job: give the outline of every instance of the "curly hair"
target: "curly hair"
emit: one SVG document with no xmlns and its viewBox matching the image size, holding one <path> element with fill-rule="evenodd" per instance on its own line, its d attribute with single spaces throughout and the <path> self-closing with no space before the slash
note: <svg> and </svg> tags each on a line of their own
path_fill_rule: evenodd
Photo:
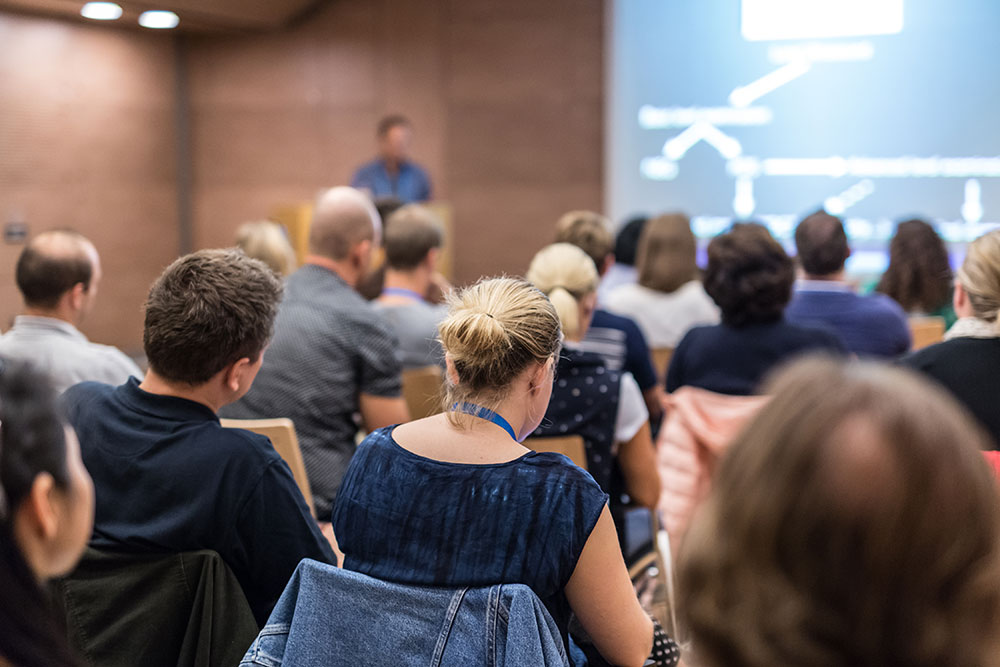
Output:
<svg viewBox="0 0 1000 667">
<path fill-rule="evenodd" d="M 1000 509 L 995 482 L 979 451 L 988 439 L 950 395 L 909 372 L 869 363 L 806 359 L 787 369 L 767 387 L 772 399 L 736 440 L 719 466 L 710 494 L 687 534 L 679 560 L 680 601 L 700 663 L 706 667 L 884 667 L 997 666 L 1000 656 Z"/>
<path fill-rule="evenodd" d="M 724 323 L 738 327 L 752 324 L 773 322 L 780 319 L 790 299 L 795 277 L 793 262 L 781 246 L 762 225 L 751 223 L 735 224 L 730 231 L 714 238 L 708 245 L 708 263 L 703 278 L 704 289 L 720 309 Z"/>
<path fill-rule="evenodd" d="M 896 301 L 908 312 L 932 312 L 948 304 L 952 294 L 952 274 L 946 247 L 932 226 L 924 220 L 912 219 L 900 223 L 889 247 L 890 259 L 888 267 L 877 284 L 876 291 L 888 295 Z"/>
</svg>

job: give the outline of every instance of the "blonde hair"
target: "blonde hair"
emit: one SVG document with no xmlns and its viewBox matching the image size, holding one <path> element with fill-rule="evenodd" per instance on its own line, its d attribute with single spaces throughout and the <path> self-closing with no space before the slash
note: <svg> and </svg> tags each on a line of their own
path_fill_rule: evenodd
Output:
<svg viewBox="0 0 1000 667">
<path fill-rule="evenodd" d="M 569 243 L 582 249 L 593 261 L 599 272 L 602 268 L 607 255 L 614 253 L 615 238 L 611 230 L 611 222 L 604 216 L 594 212 L 585 210 L 576 210 L 565 214 L 557 221 L 555 242 Z"/>
<path fill-rule="evenodd" d="M 1000 312 L 1000 230 L 996 230 L 979 237 L 968 246 L 966 257 L 957 274 L 958 280 L 968 297 L 976 317 L 988 321 L 997 323 Z"/>
<path fill-rule="evenodd" d="M 261 260 L 280 276 L 285 276 L 295 270 L 297 263 L 295 253 L 282 226 L 270 221 L 256 221 L 243 224 L 237 231 L 237 246 L 249 257 Z"/>
<path fill-rule="evenodd" d="M 577 246 L 567 243 L 555 243 L 544 248 L 535 255 L 527 272 L 526 278 L 548 296 L 558 314 L 565 335 L 573 339 L 580 333 L 579 310 L 579 300 L 597 289 L 599 278 L 596 268 L 586 253 Z"/>
<path fill-rule="evenodd" d="M 558 354 L 562 338 L 558 316 L 552 304 L 544 294 L 525 280 L 513 278 L 483 279 L 449 298 L 449 313 L 438 329 L 441 343 L 458 376 L 458 383 L 447 382 L 445 409 L 454 404 L 468 401 L 493 409 L 505 399 L 511 383 L 532 362 L 543 363 Z M 457 426 L 464 415 L 448 411 L 449 420 Z"/>
<path fill-rule="evenodd" d="M 659 216 L 648 221 L 640 238 L 637 260 L 638 278 L 639 284 L 650 289 L 667 293 L 671 293 L 686 283 L 697 278 L 696 251 L 696 241 L 690 227 L 690 220 L 686 215 L 676 213 Z"/>
</svg>

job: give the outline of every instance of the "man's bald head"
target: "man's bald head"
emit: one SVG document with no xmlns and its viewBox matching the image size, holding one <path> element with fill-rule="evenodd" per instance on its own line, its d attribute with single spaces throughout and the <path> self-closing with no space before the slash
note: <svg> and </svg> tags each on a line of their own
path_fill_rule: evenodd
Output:
<svg viewBox="0 0 1000 667">
<path fill-rule="evenodd" d="M 43 309 L 55 308 L 65 294 L 79 284 L 85 293 L 95 284 L 100 272 L 98 254 L 92 243 L 79 233 L 68 230 L 42 232 L 32 239 L 26 246 L 19 257 L 16 267 L 16 283 L 28 307 Z"/>
<path fill-rule="evenodd" d="M 338 261 L 347 259 L 353 249 L 362 241 L 370 241 L 374 244 L 380 243 L 381 221 L 372 201 L 360 191 L 349 187 L 334 187 L 322 193 L 317 200 L 312 217 L 309 240 L 310 253 Z"/>
</svg>

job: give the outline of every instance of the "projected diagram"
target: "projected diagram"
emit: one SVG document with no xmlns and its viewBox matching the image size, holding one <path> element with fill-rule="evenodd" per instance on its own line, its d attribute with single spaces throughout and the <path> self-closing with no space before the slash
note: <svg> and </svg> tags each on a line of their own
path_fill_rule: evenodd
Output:
<svg viewBox="0 0 1000 667">
<path fill-rule="evenodd" d="M 826 210 L 839 216 L 876 192 L 878 178 L 935 178 L 964 179 L 964 198 L 955 204 L 955 215 L 967 224 L 980 222 L 984 214 L 980 179 L 1000 178 L 1000 156 L 986 157 L 973 156 L 879 157 L 829 154 L 812 157 L 765 157 L 745 154 L 737 134 L 750 127 L 774 124 L 774 110 L 757 102 L 771 93 L 808 75 L 817 63 L 854 63 L 872 60 L 876 48 L 869 40 L 838 41 L 770 45 L 767 58 L 776 68 L 754 80 L 733 88 L 725 106 L 699 107 L 660 107 L 645 105 L 639 109 L 638 122 L 643 130 L 680 130 L 666 140 L 659 155 L 642 158 L 639 167 L 642 177 L 655 181 L 674 180 L 682 172 L 685 154 L 700 141 L 710 146 L 724 158 L 726 174 L 734 180 L 733 213 L 742 218 L 753 216 L 757 208 L 753 187 L 759 179 L 780 176 L 826 177 L 858 179 L 848 188 L 830 193 L 823 203 Z M 742 33 L 748 41 L 791 39 L 823 39 L 899 33 L 902 28 L 902 0 L 842 0 L 836 4 L 818 0 L 743 0 Z"/>
</svg>

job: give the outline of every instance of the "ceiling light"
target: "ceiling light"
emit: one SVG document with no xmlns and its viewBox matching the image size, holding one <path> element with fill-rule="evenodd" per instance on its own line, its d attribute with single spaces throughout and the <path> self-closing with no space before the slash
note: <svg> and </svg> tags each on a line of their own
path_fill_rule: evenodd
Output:
<svg viewBox="0 0 1000 667">
<path fill-rule="evenodd" d="M 87 2 L 81 9 L 80 14 L 86 18 L 96 20 L 115 20 L 121 17 L 123 10 L 119 5 L 113 2 Z"/>
<path fill-rule="evenodd" d="M 138 21 L 141 26 L 153 29 L 170 29 L 176 27 L 179 23 L 179 17 L 174 12 L 170 11 L 154 10 L 156 11 L 146 11 L 141 14 Z"/>
</svg>

